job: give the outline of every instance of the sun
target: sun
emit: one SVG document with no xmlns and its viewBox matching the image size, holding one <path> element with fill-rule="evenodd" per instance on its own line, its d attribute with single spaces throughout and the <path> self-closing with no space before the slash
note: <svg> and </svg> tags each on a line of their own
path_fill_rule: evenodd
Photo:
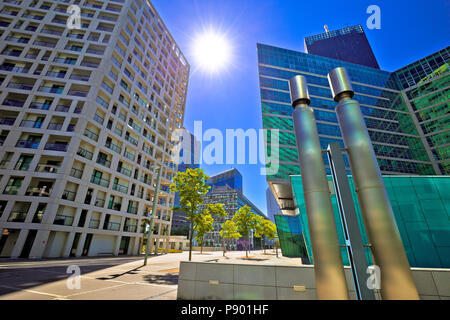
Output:
<svg viewBox="0 0 450 320">
<path fill-rule="evenodd" d="M 196 63 L 203 71 L 211 73 L 216 73 L 225 68 L 226 68 L 230 61 L 230 45 L 225 36 L 213 31 L 208 31 L 198 35 L 194 41 L 194 48 L 193 52 Z"/>
</svg>

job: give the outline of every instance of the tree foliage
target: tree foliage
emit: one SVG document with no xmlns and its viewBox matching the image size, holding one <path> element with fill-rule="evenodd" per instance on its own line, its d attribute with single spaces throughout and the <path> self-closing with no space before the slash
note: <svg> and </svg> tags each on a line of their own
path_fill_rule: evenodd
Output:
<svg viewBox="0 0 450 320">
<path fill-rule="evenodd" d="M 202 252 L 204 241 L 204 237 L 205 235 L 213 230 L 213 224 L 214 220 L 210 214 L 200 214 L 202 215 L 197 215 L 196 220 L 196 225 L 194 226 L 195 236 L 196 240 L 200 243 L 201 247 L 201 252 Z"/>
<path fill-rule="evenodd" d="M 185 213 L 187 218 L 190 222 L 190 238 L 189 261 L 191 261 L 192 253 L 192 241 L 194 229 L 195 226 L 201 218 L 200 216 L 203 215 L 203 211 L 199 213 L 199 207 L 203 202 L 202 196 L 206 194 L 210 188 L 205 182 L 210 178 L 203 171 L 202 169 L 192 169 L 188 168 L 186 171 L 177 173 L 173 178 L 173 182 L 169 187 L 172 192 L 178 192 L 179 202 L 179 206 L 172 209 L 175 210 L 179 210 Z"/>
</svg>

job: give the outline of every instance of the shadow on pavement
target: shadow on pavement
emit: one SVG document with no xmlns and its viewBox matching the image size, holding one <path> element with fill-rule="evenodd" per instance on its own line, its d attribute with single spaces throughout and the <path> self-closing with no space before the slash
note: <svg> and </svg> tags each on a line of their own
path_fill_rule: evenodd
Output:
<svg viewBox="0 0 450 320">
<path fill-rule="evenodd" d="M 178 278 L 179 278 L 178 274 L 172 273 L 174 274 L 156 275 L 148 275 L 144 276 L 144 280 L 149 283 L 153 284 L 168 285 L 177 285 L 178 283 Z"/>
</svg>

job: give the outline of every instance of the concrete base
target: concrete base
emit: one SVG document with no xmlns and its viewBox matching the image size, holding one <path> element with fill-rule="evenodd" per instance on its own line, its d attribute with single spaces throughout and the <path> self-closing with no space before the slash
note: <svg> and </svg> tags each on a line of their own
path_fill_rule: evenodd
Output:
<svg viewBox="0 0 450 320">
<path fill-rule="evenodd" d="M 313 266 L 291 266 L 219 263 L 181 261 L 180 266 L 177 299 L 182 300 L 236 300 L 240 299 L 271 300 L 316 300 L 317 296 Z M 437 269 L 411 268 L 421 299 L 450 299 L 450 269 Z M 356 299 L 350 267 L 346 267 L 345 272 L 350 298 Z M 379 292 L 375 290 L 376 299 L 381 299 Z"/>
</svg>

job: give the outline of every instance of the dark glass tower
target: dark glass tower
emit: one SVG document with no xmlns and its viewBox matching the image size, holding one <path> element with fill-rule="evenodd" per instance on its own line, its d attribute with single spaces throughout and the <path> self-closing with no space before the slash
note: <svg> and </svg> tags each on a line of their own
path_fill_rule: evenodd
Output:
<svg viewBox="0 0 450 320">
<path fill-rule="evenodd" d="M 311 36 L 305 37 L 305 49 L 307 53 L 335 59 L 379 69 L 379 66 L 361 25 L 357 25 L 336 30 L 331 31 L 325 26 L 326 31 L 327 32 Z"/>
</svg>

